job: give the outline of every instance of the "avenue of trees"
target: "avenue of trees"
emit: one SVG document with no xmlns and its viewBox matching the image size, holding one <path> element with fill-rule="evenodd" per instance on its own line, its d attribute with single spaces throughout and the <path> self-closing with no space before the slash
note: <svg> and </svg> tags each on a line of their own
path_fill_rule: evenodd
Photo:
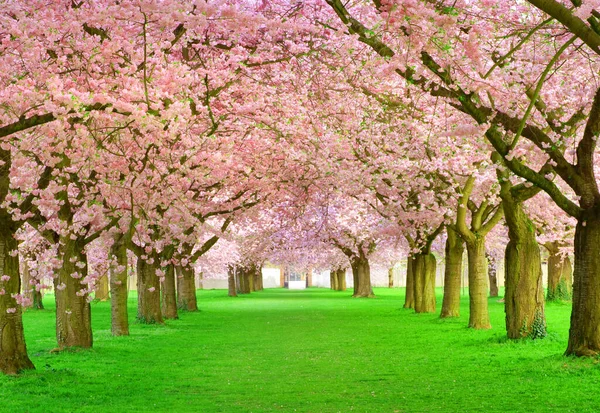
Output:
<svg viewBox="0 0 600 413">
<path fill-rule="evenodd" d="M 494 290 L 497 264 L 504 259 L 506 330 L 508 339 L 543 338 L 546 334 L 545 301 L 573 299 L 567 355 L 594 356 L 600 353 L 600 193 L 596 176 L 600 162 L 595 145 L 600 132 L 600 0 L 122 0 L 0 1 L 0 371 L 10 375 L 34 367 L 27 353 L 22 311 L 42 306 L 41 293 L 52 286 L 56 302 L 56 350 L 93 346 L 91 299 L 110 299 L 113 335 L 128 335 L 127 282 L 132 269 L 137 274 L 137 322 L 160 324 L 184 311 L 198 311 L 194 271 L 228 273 L 230 296 L 262 289 L 261 267 L 264 262 L 330 269 L 332 289 L 345 290 L 345 269 L 353 271 L 354 297 L 373 297 L 369 268 L 374 262 L 391 268 L 400 258 L 408 260 L 405 307 L 420 313 L 436 312 L 434 251 L 445 259 L 444 293 L 440 317 L 459 317 L 462 267 L 468 267 L 469 328 L 489 329 L 488 296 Z M 548 257 L 548 291 L 542 285 L 542 257 Z"/>
</svg>

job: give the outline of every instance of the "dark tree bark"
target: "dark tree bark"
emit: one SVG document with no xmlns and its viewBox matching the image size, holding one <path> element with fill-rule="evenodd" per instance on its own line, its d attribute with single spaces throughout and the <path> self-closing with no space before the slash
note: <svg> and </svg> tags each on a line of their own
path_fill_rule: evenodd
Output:
<svg viewBox="0 0 600 413">
<path fill-rule="evenodd" d="M 28 357 L 22 323 L 22 308 L 11 295 L 20 293 L 21 282 L 19 271 L 19 261 L 18 256 L 13 256 L 18 247 L 17 242 L 12 233 L 13 224 L 9 221 L 10 217 L 6 216 L 3 210 L 0 210 L 0 274 L 9 276 L 10 280 L 0 281 L 0 289 L 4 289 L 4 294 L 0 295 L 0 371 L 5 374 L 14 375 L 24 370 L 34 369 L 34 365 Z"/>
<path fill-rule="evenodd" d="M 191 312 L 198 311 L 197 302 L 194 271 L 193 268 L 186 266 L 177 266 L 177 306 L 179 310 L 187 311 Z"/>
<path fill-rule="evenodd" d="M 83 241 L 79 238 L 73 240 L 67 236 L 60 238 L 59 250 L 62 260 L 62 265 L 54 281 L 56 308 L 56 325 L 57 341 L 59 350 L 75 347 L 90 348 L 93 343 L 93 338 L 91 324 L 91 309 L 87 297 L 87 284 L 81 281 L 87 276 L 87 257 L 83 252 Z"/>
<path fill-rule="evenodd" d="M 497 274 L 497 263 L 494 257 L 486 253 L 486 255 L 488 262 L 488 278 L 490 289 L 490 297 L 499 297 L 499 292 Z"/>
<path fill-rule="evenodd" d="M 165 268 L 165 273 L 161 288 L 162 297 L 161 308 L 163 319 L 178 319 L 176 290 L 175 283 L 175 268 L 173 264 L 168 264 Z"/>
<path fill-rule="evenodd" d="M 413 263 L 414 259 L 413 255 L 409 255 L 407 258 L 406 284 L 406 288 L 404 308 L 414 309 L 415 305 L 415 301 L 414 292 L 415 291 L 414 280 Z"/>
<path fill-rule="evenodd" d="M 111 248 L 109 259 L 117 261 L 112 263 L 110 268 L 111 312 L 111 331 L 114 336 L 124 336 L 129 335 L 129 331 L 128 308 L 127 304 L 128 298 L 128 274 L 127 247 L 121 235 L 114 243 Z"/>
<path fill-rule="evenodd" d="M 462 265 L 464 249 L 464 242 L 452 228 L 447 228 L 447 237 L 445 249 L 445 263 L 444 286 L 444 293 L 441 313 L 440 318 L 460 317 L 460 293 L 462 270 Z"/>
<path fill-rule="evenodd" d="M 138 303 L 137 319 L 140 323 L 149 324 L 163 324 L 164 322 L 162 317 L 160 301 L 160 284 L 158 276 L 156 274 L 156 268 L 157 258 L 150 264 L 145 260 L 138 257 L 137 262 L 137 281 Z"/>
<path fill-rule="evenodd" d="M 547 267 L 548 273 L 547 301 L 567 301 L 572 299 L 572 285 L 573 281 L 572 274 L 573 270 L 570 258 L 560 254 L 560 244 L 557 241 L 549 242 L 544 245 L 549 253 Z"/>
<path fill-rule="evenodd" d="M 588 210 L 583 213 L 576 226 L 575 241 L 575 250 L 573 296 L 573 310 L 571 316 L 571 326 L 569 332 L 569 340 L 566 355 L 591 356 L 600 354 L 600 301 L 600 284 L 597 280 L 600 267 L 600 255 L 599 251 L 600 239 L 600 206 L 594 210 Z"/>
<path fill-rule="evenodd" d="M 430 253 L 419 253 L 414 256 L 413 262 L 414 294 L 415 303 L 414 308 L 416 313 L 431 313 L 436 311 L 435 283 L 436 271 L 436 267 L 437 263 L 435 257 Z"/>
</svg>

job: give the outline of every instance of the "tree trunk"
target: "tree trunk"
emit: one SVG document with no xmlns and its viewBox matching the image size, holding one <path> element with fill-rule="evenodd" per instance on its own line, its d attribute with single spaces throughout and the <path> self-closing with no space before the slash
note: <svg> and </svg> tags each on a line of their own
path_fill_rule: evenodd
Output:
<svg viewBox="0 0 600 413">
<path fill-rule="evenodd" d="M 91 309 L 88 301 L 87 284 L 82 282 L 87 276 L 87 258 L 83 251 L 80 239 L 73 240 L 68 237 L 61 237 L 59 249 L 62 259 L 62 265 L 54 281 L 56 308 L 56 327 L 58 350 L 75 347 L 90 348 L 93 343 L 91 323 Z"/>
<path fill-rule="evenodd" d="M 161 308 L 161 312 L 164 319 L 178 319 L 176 290 L 175 283 L 175 268 L 173 264 L 168 264 L 165 269 L 165 273 L 161 288 L 162 297 Z"/>
<path fill-rule="evenodd" d="M 128 266 L 127 253 L 127 247 L 122 239 L 117 239 L 111 248 L 111 261 L 116 260 L 110 267 L 110 288 L 111 310 L 111 331 L 114 336 L 124 336 L 129 335 L 128 304 L 128 275 L 127 270 Z"/>
<path fill-rule="evenodd" d="M 312 269 L 309 269 L 307 273 L 307 287 L 311 287 L 313 286 L 312 279 Z"/>
<path fill-rule="evenodd" d="M 337 284 L 337 270 L 332 270 L 334 269 L 330 270 L 330 288 L 335 291 L 338 289 Z"/>
<path fill-rule="evenodd" d="M 462 265 L 464 249 L 464 242 L 460 236 L 453 230 L 449 228 L 447 230 L 447 237 L 445 249 L 445 263 L 444 286 L 444 293 L 441 313 L 440 318 L 460 317 L 460 293 L 462 270 Z"/>
<path fill-rule="evenodd" d="M 337 290 L 340 291 L 346 291 L 347 287 L 346 278 L 346 269 L 344 268 L 339 268 L 336 273 L 337 281 Z"/>
<path fill-rule="evenodd" d="M 193 312 L 198 311 L 195 284 L 195 276 L 193 268 L 187 267 L 177 266 L 177 307 L 179 310 Z"/>
<path fill-rule="evenodd" d="M 204 273 L 202 272 L 200 272 L 198 277 L 199 281 L 197 289 L 203 290 L 204 288 L 203 284 L 204 278 Z M 194 288 L 195 286 L 195 275 L 194 277 Z M 192 268 L 192 273 L 195 273 L 193 269 Z M 195 295 L 195 287 L 194 289 L 194 297 Z"/>
<path fill-rule="evenodd" d="M 415 306 L 414 287 L 413 262 L 414 258 L 411 254 L 407 258 L 406 284 L 406 290 L 404 308 L 414 309 Z"/>
<path fill-rule="evenodd" d="M 598 272 L 600 268 L 600 255 L 599 251 L 600 239 L 600 212 L 590 209 L 583 213 L 577 224 L 575 234 L 575 246 L 573 297 L 568 346 L 565 355 L 590 356 L 597 355 L 600 351 L 600 298 L 600 284 L 598 280 Z"/>
<path fill-rule="evenodd" d="M 369 262 L 367 258 L 363 256 L 354 256 L 351 262 L 353 275 L 355 281 L 354 288 L 354 292 L 353 297 L 374 297 L 371 285 L 370 274 L 370 267 Z"/>
<path fill-rule="evenodd" d="M 235 267 L 231 265 L 229 266 L 228 267 L 228 296 L 233 297 L 237 297 L 236 279 L 235 268 Z"/>
<path fill-rule="evenodd" d="M 137 262 L 137 281 L 138 303 L 137 319 L 140 323 L 149 324 L 157 323 L 162 324 L 163 320 L 161 312 L 160 297 L 160 284 L 158 276 L 156 274 L 156 259 L 150 264 L 138 257 Z"/>
<path fill-rule="evenodd" d="M 394 284 L 394 277 L 393 279 L 394 272 L 394 268 L 392 267 L 388 269 L 388 288 L 393 288 Z"/>
<path fill-rule="evenodd" d="M 497 263 L 495 259 L 490 254 L 486 254 L 488 261 L 488 277 L 490 289 L 489 297 L 499 297 L 499 292 L 497 276 Z"/>
<path fill-rule="evenodd" d="M 485 238 L 480 236 L 476 236 L 473 241 L 467 242 L 468 264 L 469 295 L 470 303 L 469 327 L 476 329 L 487 329 L 491 328 L 489 319 L 487 295 L 486 257 L 485 254 Z"/>
<path fill-rule="evenodd" d="M 104 275 L 98 279 L 95 289 L 95 299 L 101 301 L 107 301 L 109 298 L 109 282 L 108 275 Z"/>
<path fill-rule="evenodd" d="M 23 295 L 27 298 L 30 303 L 27 307 L 36 310 L 44 310 L 41 291 L 37 287 L 38 283 L 31 276 L 29 270 L 28 264 L 24 261 L 20 263 L 20 267 L 22 274 L 22 287 Z"/>
<path fill-rule="evenodd" d="M 548 301 L 559 300 L 567 301 L 572 299 L 572 265 L 569 257 L 561 255 L 558 242 L 552 242 L 545 245 L 549 253 L 547 268 L 548 270 L 548 282 L 547 299 Z"/>
<path fill-rule="evenodd" d="M 535 227 L 525 213 L 520 202 L 515 202 L 502 194 L 504 212 L 509 234 L 509 242 L 506 247 L 505 256 L 505 305 L 507 338 L 515 339 L 524 337 L 541 338 L 546 336 L 546 325 L 544 309 L 544 295 L 540 252 L 535 233 Z"/>
<path fill-rule="evenodd" d="M 432 253 L 419 254 L 414 255 L 413 266 L 414 292 L 414 308 L 416 313 L 430 313 L 436 311 L 435 282 L 436 270 L 436 260 Z"/>
<path fill-rule="evenodd" d="M 246 283 L 245 284 L 245 293 L 250 294 L 253 290 L 254 292 L 254 266 L 252 265 L 250 266 L 245 268 L 244 274 Z"/>
<path fill-rule="evenodd" d="M 7 275 L 9 279 L 0 281 L 0 371 L 5 374 L 14 375 L 22 371 L 35 368 L 28 356 L 24 336 L 22 320 L 22 308 L 11 295 L 20 293 L 21 283 L 19 271 L 19 261 L 18 256 L 11 256 L 17 252 L 18 244 L 10 229 L 14 223 L 8 221 L 11 217 L 6 217 L 0 221 L 0 275 Z"/>
</svg>

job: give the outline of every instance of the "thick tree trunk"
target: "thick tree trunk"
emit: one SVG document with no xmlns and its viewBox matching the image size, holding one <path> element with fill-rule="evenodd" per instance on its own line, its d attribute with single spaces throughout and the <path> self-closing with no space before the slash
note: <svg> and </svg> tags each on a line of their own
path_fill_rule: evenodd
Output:
<svg viewBox="0 0 600 413">
<path fill-rule="evenodd" d="M 56 327 L 58 350 L 74 347 L 91 348 L 93 343 L 91 323 L 91 309 L 88 301 L 87 284 L 82 282 L 87 276 L 87 259 L 79 240 L 73 240 L 68 237 L 62 237 L 60 241 L 59 252 L 62 258 L 62 265 L 58 272 L 58 276 L 54 280 L 56 308 Z"/>
<path fill-rule="evenodd" d="M 193 268 L 187 267 L 177 266 L 177 307 L 179 310 L 193 312 L 198 311 L 195 284 L 195 277 Z"/>
<path fill-rule="evenodd" d="M 415 305 L 414 288 L 413 261 L 414 259 L 412 255 L 407 256 L 406 286 L 406 290 L 404 308 L 414 309 Z"/>
<path fill-rule="evenodd" d="M 346 291 L 347 287 L 346 278 L 346 269 L 344 268 L 339 268 L 336 273 L 337 281 L 337 290 L 340 291 Z"/>
<path fill-rule="evenodd" d="M 109 298 L 109 280 L 108 275 L 105 275 L 99 278 L 97 282 L 95 288 L 95 299 L 101 301 L 107 301 Z"/>
<path fill-rule="evenodd" d="M 490 289 L 490 297 L 499 297 L 499 292 L 497 274 L 497 263 L 495 259 L 490 254 L 486 254 L 488 261 L 488 277 Z"/>
<path fill-rule="evenodd" d="M 540 252 L 535 233 L 535 227 L 523 210 L 522 204 L 503 196 L 503 205 L 506 221 L 509 231 L 509 242 L 506 247 L 505 256 L 505 305 L 507 338 L 515 339 L 524 337 L 541 338 L 546 336 L 546 325 L 544 307 L 544 295 Z"/>
<path fill-rule="evenodd" d="M 560 300 L 567 301 L 572 299 L 572 271 L 573 271 L 570 259 L 568 256 L 564 256 L 560 254 L 560 250 L 558 242 L 546 243 L 546 245 L 549 255 L 547 267 L 548 271 L 547 301 Z"/>
<path fill-rule="evenodd" d="M 388 269 L 388 288 L 393 288 L 394 286 L 394 277 L 393 279 L 394 272 L 394 268 L 392 267 Z"/>
<path fill-rule="evenodd" d="M 573 300 L 568 345 L 565 355 L 592 356 L 600 353 L 600 282 L 598 282 L 598 274 L 600 267 L 600 211 L 587 210 L 577 223 L 575 234 L 575 246 L 574 251 L 575 255 L 574 268 Z"/>
<path fill-rule="evenodd" d="M 424 254 L 419 253 L 414 256 L 413 264 L 414 294 L 414 308 L 416 313 L 430 313 L 436 311 L 435 282 L 436 270 L 437 261 L 432 253 Z"/>
<path fill-rule="evenodd" d="M 165 273 L 161 288 L 162 297 L 161 308 L 162 315 L 164 319 L 178 319 L 176 290 L 175 283 L 175 268 L 173 264 L 168 264 L 165 268 Z"/>
<path fill-rule="evenodd" d="M 235 268 L 235 267 L 231 265 L 229 266 L 228 267 L 228 296 L 233 297 L 237 297 L 236 279 Z"/>
<path fill-rule="evenodd" d="M 464 242 L 460 236 L 453 230 L 449 228 L 447 231 L 447 237 L 445 249 L 445 263 L 444 286 L 444 293 L 441 313 L 440 318 L 460 317 L 460 293 L 462 270 L 462 265 L 464 249 Z"/>
<path fill-rule="evenodd" d="M 476 329 L 487 329 L 491 328 L 488 310 L 487 292 L 488 286 L 486 272 L 485 238 L 480 236 L 476 236 L 473 241 L 467 242 L 468 264 L 469 293 L 470 303 L 469 327 Z"/>
<path fill-rule="evenodd" d="M 156 258 L 153 263 L 149 264 L 144 260 L 138 257 L 137 262 L 137 281 L 138 303 L 137 319 L 140 323 L 149 324 L 157 323 L 162 324 L 163 320 L 161 312 L 160 297 L 160 284 L 158 276 L 156 274 Z"/>
<path fill-rule="evenodd" d="M 338 289 L 337 284 L 337 280 L 336 271 L 338 270 L 332 270 L 334 269 L 330 270 L 330 288 L 335 291 L 336 290 Z"/>
<path fill-rule="evenodd" d="M 10 229 L 14 223 L 0 220 L 0 275 L 11 277 L 0 281 L 0 324 L 0 372 L 5 374 L 14 375 L 24 370 L 35 368 L 28 356 L 24 336 L 22 320 L 22 308 L 11 295 L 20 293 L 21 283 L 19 271 L 19 261 L 18 256 L 11 256 L 17 252 L 18 245 Z"/>
<path fill-rule="evenodd" d="M 251 268 L 251 272 L 250 277 L 252 277 L 252 291 L 261 291 L 263 290 L 262 279 L 262 267 L 261 267 L 257 265 L 252 265 Z"/>
<path fill-rule="evenodd" d="M 21 262 L 20 267 L 22 274 L 22 290 L 23 294 L 28 300 L 31 304 L 27 307 L 36 310 L 44 310 L 41 291 L 36 287 L 37 283 L 31 276 L 29 270 L 28 264 L 25 262 Z"/>
<path fill-rule="evenodd" d="M 362 257 L 354 256 L 351 262 L 353 275 L 355 281 L 354 288 L 354 292 L 353 297 L 374 297 L 371 284 L 370 275 L 370 267 L 368 259 L 366 257 Z"/>
<path fill-rule="evenodd" d="M 127 253 L 127 248 L 122 239 L 116 240 L 111 249 L 111 256 L 110 258 L 113 262 L 110 268 L 110 283 L 111 315 L 111 331 L 114 336 L 124 336 L 129 335 L 128 305 L 128 275 L 127 270 L 128 266 Z"/>
</svg>

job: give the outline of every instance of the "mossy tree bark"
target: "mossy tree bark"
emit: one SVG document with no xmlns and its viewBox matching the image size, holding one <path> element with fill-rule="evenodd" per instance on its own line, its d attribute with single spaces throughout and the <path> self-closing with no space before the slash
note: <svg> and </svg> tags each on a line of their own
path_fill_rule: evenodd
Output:
<svg viewBox="0 0 600 413">
<path fill-rule="evenodd" d="M 436 311 L 435 282 L 437 262 L 432 253 L 419 253 L 414 256 L 413 264 L 414 290 L 414 297 L 415 303 L 414 308 L 416 313 L 431 313 Z"/>
<path fill-rule="evenodd" d="M 17 228 L 6 212 L 0 208 L 0 274 L 10 276 L 9 280 L 0 282 L 0 288 L 4 290 L 4 294 L 0 295 L 0 372 L 5 374 L 14 375 L 24 370 L 34 369 L 34 365 L 28 357 L 22 322 L 22 308 L 11 295 L 20 293 L 21 283 L 19 271 L 19 261 L 18 256 L 13 256 L 18 250 L 18 245 L 14 235 Z M 3 189 L 2 185 L 2 179 L 0 179 L 0 195 Z"/>
<path fill-rule="evenodd" d="M 486 256 L 488 261 L 488 277 L 490 293 L 489 294 L 490 297 L 499 297 L 499 292 L 497 274 L 497 262 L 495 258 L 486 252 Z"/>
<path fill-rule="evenodd" d="M 194 269 L 189 266 L 176 266 L 177 274 L 177 306 L 179 310 L 191 312 L 198 311 L 197 302 Z"/>
<path fill-rule="evenodd" d="M 87 275 L 87 257 L 84 253 L 84 240 L 80 238 L 73 240 L 68 235 L 59 239 L 59 253 L 61 257 L 62 265 L 54 281 L 56 309 L 56 331 L 59 350 L 75 347 L 90 348 L 93 343 L 93 338 L 91 324 L 91 309 L 88 301 L 87 284 L 83 282 Z"/>
<path fill-rule="evenodd" d="M 440 318 L 460 317 L 460 294 L 462 270 L 462 265 L 464 250 L 464 242 L 460 236 L 451 228 L 447 228 L 447 236 L 445 248 L 445 262 L 444 285 L 444 291 L 442 307 Z"/>
<path fill-rule="evenodd" d="M 165 267 L 164 274 L 164 278 L 161 287 L 162 298 L 161 305 L 161 311 L 164 319 L 178 319 L 176 290 L 175 273 L 175 267 L 171 262 Z"/>
<path fill-rule="evenodd" d="M 506 329 L 508 338 L 515 339 L 524 337 L 541 338 L 546 336 L 546 328 L 543 284 L 540 251 L 536 236 L 535 226 L 523 210 L 523 202 L 536 194 L 540 190 L 521 186 L 514 186 L 510 183 L 507 171 L 498 170 L 498 176 L 501 187 L 500 195 L 502 202 L 505 218 L 508 229 L 509 240 L 505 252 L 505 296 Z"/>
<path fill-rule="evenodd" d="M 109 297 L 109 279 L 108 275 L 104 275 L 99 278 L 96 284 L 95 289 L 95 299 L 101 301 L 108 301 Z"/>
<path fill-rule="evenodd" d="M 137 319 L 140 323 L 149 324 L 160 324 L 164 323 L 161 312 L 160 297 L 160 283 L 159 278 L 156 273 L 156 266 L 158 261 L 158 257 L 154 257 L 152 263 L 148 263 L 148 261 L 138 257 L 136 266 L 137 272 L 137 284 L 138 300 Z"/>
<path fill-rule="evenodd" d="M 414 238 L 409 235 L 405 236 L 412 250 L 419 250 L 412 257 L 412 283 L 414 307 L 416 313 L 426 313 L 435 312 L 436 308 L 435 285 L 436 271 L 437 263 L 435 258 L 431 253 L 432 244 L 443 229 L 443 225 L 440 225 L 431 232 Z"/>
<path fill-rule="evenodd" d="M 415 299 L 414 294 L 415 290 L 414 283 L 414 275 L 413 268 L 414 255 L 407 255 L 406 278 L 406 286 L 405 291 L 406 289 L 405 297 L 404 308 L 410 309 L 414 309 L 415 305 Z"/>
<path fill-rule="evenodd" d="M 465 183 L 458 204 L 456 222 L 452 227 L 460 236 L 466 244 L 468 259 L 469 301 L 469 327 L 476 329 L 491 329 L 488 307 L 488 297 L 487 262 L 485 254 L 485 237 L 497 224 L 503 216 L 503 209 L 501 204 L 494 205 L 485 200 L 477 205 L 470 199 L 475 183 L 475 177 L 470 176 Z M 467 211 L 471 212 L 470 225 L 467 225 Z"/>
<path fill-rule="evenodd" d="M 128 298 L 128 273 L 127 246 L 123 235 L 118 235 L 111 247 L 109 260 L 111 260 L 110 272 L 111 310 L 111 331 L 114 336 L 124 336 L 129 335 L 129 331 L 128 308 L 127 304 Z"/>
<path fill-rule="evenodd" d="M 571 261 L 568 255 L 564 255 L 560 253 L 560 243 L 557 241 L 544 243 L 544 245 L 549 254 L 547 266 L 548 274 L 547 301 L 567 301 L 572 299 L 572 287 L 573 279 L 572 274 L 573 270 Z"/>
<path fill-rule="evenodd" d="M 575 250 L 573 296 L 573 309 L 571 315 L 571 322 L 568 345 L 566 355 L 593 356 L 600 353 L 600 284 L 598 274 L 600 267 L 600 204 L 595 209 L 591 208 L 583 212 L 578 220 L 575 235 Z"/>
</svg>

